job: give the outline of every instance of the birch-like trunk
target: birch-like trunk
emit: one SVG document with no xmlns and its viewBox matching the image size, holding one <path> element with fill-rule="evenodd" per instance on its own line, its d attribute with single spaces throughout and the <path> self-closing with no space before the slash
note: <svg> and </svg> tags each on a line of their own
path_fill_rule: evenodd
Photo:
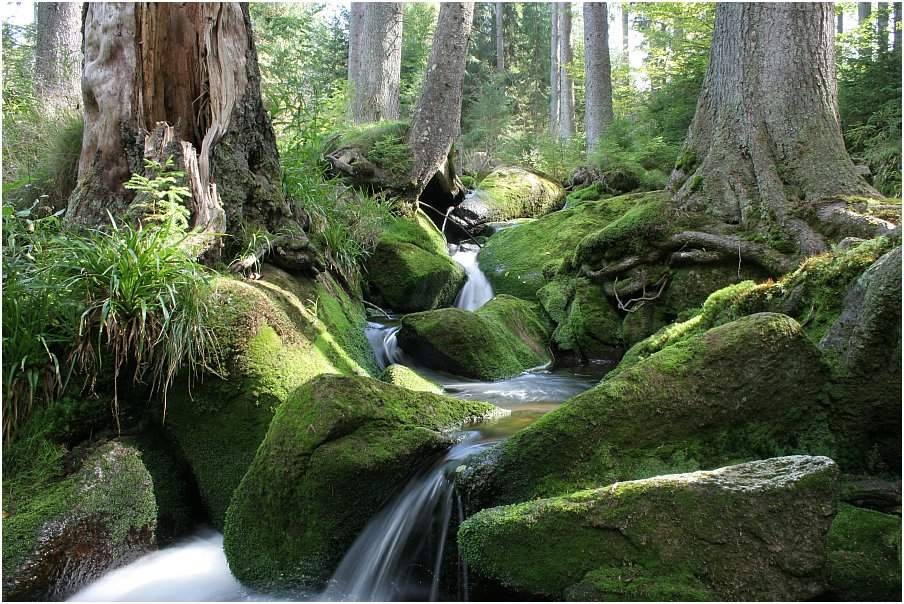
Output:
<svg viewBox="0 0 904 604">
<path fill-rule="evenodd" d="M 572 65 L 573 55 L 571 40 L 572 16 L 570 3 L 564 3 L 560 6 L 559 21 L 559 44 L 560 66 L 559 74 L 560 90 L 560 111 L 559 124 L 560 139 L 569 140 L 574 136 L 574 89 L 573 80 L 569 71 Z"/>
<path fill-rule="evenodd" d="M 550 134 L 558 139 L 559 127 L 560 93 L 559 70 L 559 33 L 558 29 L 559 21 L 559 3 L 553 2 L 551 5 L 551 22 L 550 57 L 551 61 L 550 78 L 550 96 L 549 129 Z"/>
<path fill-rule="evenodd" d="M 398 2 L 372 2 L 365 5 L 360 58 L 356 68 L 358 72 L 355 89 L 355 109 L 354 114 L 356 123 L 366 123 L 384 120 L 397 120 L 400 115 L 400 84 L 403 25 L 403 5 Z"/>
<path fill-rule="evenodd" d="M 608 30 L 608 9 L 606 3 L 594 2 L 585 2 L 583 6 L 585 62 L 584 66 L 586 103 L 585 116 L 588 153 L 594 151 L 606 128 L 613 118 L 611 71 Z"/>
<path fill-rule="evenodd" d="M 35 29 L 36 33 L 35 54 L 35 71 L 34 84 L 36 96 L 48 113 L 53 114 L 62 110 L 78 108 L 81 97 L 80 88 L 82 53 L 81 48 L 81 35 L 82 7 L 80 3 L 70 2 L 40 2 L 35 4 Z"/>
</svg>

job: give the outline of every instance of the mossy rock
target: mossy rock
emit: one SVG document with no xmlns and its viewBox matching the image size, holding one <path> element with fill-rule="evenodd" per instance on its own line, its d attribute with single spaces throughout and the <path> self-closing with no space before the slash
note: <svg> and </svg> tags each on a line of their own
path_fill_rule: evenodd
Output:
<svg viewBox="0 0 904 604">
<path fill-rule="evenodd" d="M 862 508 L 841 504 L 827 537 L 827 573 L 832 599 L 854 601 L 901 601 L 901 518 Z"/>
<path fill-rule="evenodd" d="M 443 389 L 436 384 L 422 377 L 413 370 L 403 365 L 397 364 L 392 364 L 387 367 L 381 375 L 379 380 L 414 391 L 427 392 L 435 394 L 443 394 Z"/>
<path fill-rule="evenodd" d="M 601 230 L 619 219 L 631 210 L 653 204 L 659 209 L 667 198 L 665 193 L 632 194 L 590 203 L 582 203 L 573 208 L 557 211 L 516 228 L 502 230 L 490 238 L 478 257 L 479 266 L 493 286 L 495 292 L 513 295 L 526 300 L 537 300 L 537 292 L 558 272 L 574 265 L 573 258 L 576 249 L 584 238 Z"/>
<path fill-rule="evenodd" d="M 707 471 L 616 483 L 599 489 L 582 491 L 562 496 L 483 510 L 463 522 L 458 533 L 459 550 L 472 573 L 492 578 L 507 587 L 553 599 L 578 596 L 594 600 L 808 600 L 823 592 L 826 535 L 835 509 L 837 466 L 827 457 L 790 456 L 764 460 Z"/>
<path fill-rule="evenodd" d="M 505 221 L 517 218 L 536 218 L 561 208 L 565 193 L 561 185 L 542 175 L 518 167 L 503 167 L 494 170 L 481 180 L 476 190 L 455 208 L 453 215 L 472 228 L 491 222 Z"/>
<path fill-rule="evenodd" d="M 475 312 L 454 308 L 449 308 L 406 315 L 401 322 L 401 328 L 397 336 L 399 344 L 406 352 L 425 366 L 462 376 L 485 380 L 494 380 L 512 377 L 526 370 L 549 363 L 551 359 L 548 344 L 551 334 L 551 326 L 537 305 L 514 297 L 502 294 L 495 297 Z"/>
<path fill-rule="evenodd" d="M 622 317 L 609 301 L 601 287 L 585 278 L 572 278 L 559 276 L 538 291 L 537 295 L 544 309 L 557 325 L 553 334 L 553 340 L 558 350 L 572 352 L 583 360 L 596 359 L 611 359 L 620 357 L 624 350 L 622 334 Z"/>
<path fill-rule="evenodd" d="M 215 329 L 223 355 L 220 377 L 209 376 L 189 389 L 184 383 L 170 392 L 165 424 L 182 454 L 191 466 L 209 519 L 215 527 L 222 529 L 225 512 L 233 492 L 241 480 L 267 430 L 275 409 L 306 381 L 321 373 L 368 375 L 376 372 L 376 365 L 364 334 L 366 323 L 363 306 L 349 297 L 327 274 L 321 274 L 316 280 L 293 277 L 276 268 L 265 266 L 262 279 L 252 282 L 223 278 L 216 283 L 214 315 L 219 319 Z"/>
<path fill-rule="evenodd" d="M 599 385 L 573 398 L 473 461 L 460 481 L 476 508 L 558 494 L 622 480 L 637 479 L 675 471 L 688 471 L 791 453 L 831 453 L 831 442 L 824 442 L 825 424 L 817 398 L 826 383 L 827 373 L 817 347 L 805 337 L 799 324 L 788 316 L 763 312 L 743 318 L 672 345 L 618 373 L 607 375 Z"/>
<path fill-rule="evenodd" d="M 138 450 L 113 440 L 100 446 L 86 458 L 79 471 L 64 477 L 46 482 L 23 497 L 8 493 L 9 483 L 5 484 L 3 531 L 3 596 L 5 600 L 61 600 L 71 595 L 79 588 L 155 547 L 155 527 L 157 516 L 153 481 Z"/>
<path fill-rule="evenodd" d="M 372 255 L 368 259 L 366 265 L 369 299 L 379 306 L 399 312 L 414 312 L 451 306 L 467 279 L 463 268 L 450 258 L 443 235 L 423 212 L 418 211 L 413 219 L 397 218 L 383 232 Z"/>
<path fill-rule="evenodd" d="M 243 583 L 258 588 L 321 587 L 370 518 L 410 479 L 418 467 L 450 446 L 451 440 L 443 431 L 455 426 L 500 412 L 493 405 L 408 390 L 368 378 L 322 375 L 303 386 L 278 410 L 250 468 L 238 488 L 227 513 L 224 548 L 233 574 Z"/>
</svg>

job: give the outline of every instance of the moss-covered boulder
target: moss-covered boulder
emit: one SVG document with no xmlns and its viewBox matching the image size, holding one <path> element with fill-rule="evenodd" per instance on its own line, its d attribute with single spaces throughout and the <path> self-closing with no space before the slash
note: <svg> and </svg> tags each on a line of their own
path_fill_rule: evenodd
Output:
<svg viewBox="0 0 904 604">
<path fill-rule="evenodd" d="M 25 484 L 5 484 L 3 531 L 3 600 L 62 600 L 108 571 L 124 564 L 155 547 L 155 528 L 157 513 L 153 481 L 138 450 L 116 440 L 100 446 L 87 457 L 77 472 L 45 483 L 32 490 Z"/>
<path fill-rule="evenodd" d="M 543 308 L 556 324 L 553 334 L 553 340 L 558 351 L 569 351 L 584 360 L 605 358 L 609 359 L 618 357 L 623 353 L 622 317 L 609 300 L 601 287 L 585 278 L 558 277 L 539 290 L 537 295 Z"/>
<path fill-rule="evenodd" d="M 472 194 L 468 196 L 455 208 L 452 215 L 471 230 L 488 222 L 506 221 L 511 219 L 539 217 L 561 208 L 565 195 L 565 191 L 560 184 L 543 175 L 516 167 L 496 168 L 482 180 Z"/>
<path fill-rule="evenodd" d="M 827 573 L 832 599 L 854 601 L 901 601 L 901 518 L 862 508 L 841 504 L 828 534 L 827 543 Z"/>
<path fill-rule="evenodd" d="M 419 210 L 412 219 L 397 218 L 383 232 L 372 255 L 368 259 L 366 265 L 368 287 L 367 297 L 377 305 L 399 312 L 414 312 L 451 306 L 467 278 L 463 268 L 449 257 L 444 236 L 426 215 Z"/>
<path fill-rule="evenodd" d="M 183 386 L 170 391 L 165 425 L 182 455 L 190 464 L 209 518 L 215 527 L 222 528 L 224 515 L 233 492 L 241 480 L 267 430 L 275 409 L 306 381 L 321 373 L 369 375 L 376 372 L 376 365 L 364 334 L 366 321 L 362 304 L 353 300 L 327 273 L 315 279 L 297 278 L 265 265 L 262 280 L 250 282 L 223 278 L 216 283 L 214 315 L 218 318 L 215 330 L 223 355 L 218 377 L 210 376 L 190 388 Z"/>
<path fill-rule="evenodd" d="M 604 488 L 484 510 L 465 521 L 458 531 L 459 550 L 471 572 L 489 577 L 513 589 L 555 599 L 618 600 L 805 600 L 818 596 L 824 589 L 825 540 L 835 509 L 837 466 L 827 457 L 792 456 L 758 461 L 707 471 L 616 483 Z"/>
<path fill-rule="evenodd" d="M 831 442 L 823 442 L 825 423 L 817 399 L 826 382 L 826 372 L 818 348 L 804 336 L 800 324 L 785 315 L 762 313 L 742 318 L 665 348 L 622 371 L 608 374 L 599 385 L 573 398 L 473 461 L 462 479 L 475 508 L 570 492 L 576 489 L 677 471 L 688 471 L 791 453 L 828 453 Z"/>
<path fill-rule="evenodd" d="M 514 376 L 526 370 L 549 363 L 551 358 L 548 346 L 552 328 L 537 305 L 508 295 L 498 295 L 475 312 L 454 308 L 449 308 L 407 315 L 401 320 L 401 328 L 397 336 L 399 344 L 407 354 L 426 366 L 466 377 L 487 380 L 503 379 Z"/>
<path fill-rule="evenodd" d="M 443 389 L 438 385 L 424 378 L 408 367 L 398 364 L 394 364 L 387 366 L 380 377 L 382 381 L 414 391 L 427 392 L 435 394 L 443 394 Z"/>
<path fill-rule="evenodd" d="M 443 430 L 499 412 L 493 405 L 408 390 L 368 378 L 324 375 L 311 380 L 278 409 L 266 437 L 233 498 L 227 514 L 224 547 L 233 573 L 240 581 L 251 586 L 275 588 L 323 585 L 368 520 L 410 479 L 417 468 L 452 444 Z"/>
<path fill-rule="evenodd" d="M 554 212 L 530 223 L 503 230 L 490 237 L 478 257 L 478 263 L 497 293 L 505 293 L 529 300 L 536 300 L 538 291 L 561 270 L 572 266 L 575 250 L 584 238 L 597 232 L 614 223 L 621 223 L 621 218 L 634 211 L 625 221 L 637 224 L 637 214 L 658 216 L 668 195 L 660 192 L 632 194 L 594 202 L 581 203 L 572 208 Z"/>
</svg>

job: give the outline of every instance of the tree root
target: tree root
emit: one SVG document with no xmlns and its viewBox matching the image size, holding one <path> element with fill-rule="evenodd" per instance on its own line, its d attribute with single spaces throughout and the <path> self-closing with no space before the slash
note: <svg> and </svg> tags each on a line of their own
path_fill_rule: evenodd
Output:
<svg viewBox="0 0 904 604">
<path fill-rule="evenodd" d="M 667 241 L 657 245 L 669 249 L 675 249 L 690 246 L 706 251 L 720 253 L 726 258 L 743 258 L 776 275 L 785 273 L 792 269 L 796 264 L 793 258 L 776 251 L 768 246 L 742 239 L 736 236 L 728 235 L 717 235 L 700 231 L 684 231 L 671 236 Z"/>
</svg>

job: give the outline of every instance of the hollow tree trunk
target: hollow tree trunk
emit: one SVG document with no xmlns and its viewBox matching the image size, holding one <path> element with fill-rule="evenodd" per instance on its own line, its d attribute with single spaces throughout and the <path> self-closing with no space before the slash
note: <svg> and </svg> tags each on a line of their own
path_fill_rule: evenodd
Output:
<svg viewBox="0 0 904 604">
<path fill-rule="evenodd" d="M 504 3 L 500 2 L 495 2 L 495 30 L 496 52 L 496 65 L 497 71 L 501 73 L 505 72 L 504 49 L 504 38 L 503 19 Z"/>
<path fill-rule="evenodd" d="M 560 92 L 559 71 L 559 33 L 558 29 L 559 21 L 559 3 L 554 2 L 550 3 L 551 17 L 550 60 L 551 58 L 550 79 L 550 97 L 549 130 L 550 134 L 557 137 L 559 129 Z"/>
<path fill-rule="evenodd" d="M 606 3 L 594 2 L 583 3 L 585 61 L 584 59 L 586 104 L 585 115 L 588 152 L 594 151 L 607 126 L 613 119 L 611 73 L 608 32 L 608 11 Z"/>
<path fill-rule="evenodd" d="M 355 90 L 355 123 L 363 123 L 398 119 L 400 114 L 400 84 L 403 19 L 403 5 L 397 1 L 383 3 L 367 3 L 365 7 L 360 57 L 357 67 L 358 73 Z"/>
<path fill-rule="evenodd" d="M 670 180 L 677 204 L 708 212 L 725 222 L 760 229 L 776 223 L 793 233 L 804 253 L 818 251 L 819 244 L 795 213 L 841 195 L 880 196 L 858 176 L 844 146 L 838 118 L 833 37 L 834 15 L 831 3 L 721 3 L 717 7 L 710 62 L 683 154 Z"/>
<path fill-rule="evenodd" d="M 78 107 L 80 99 L 81 49 L 81 29 L 82 11 L 80 3 L 58 2 L 40 2 L 35 5 L 35 28 L 36 32 L 35 55 L 35 74 L 34 83 L 36 96 L 46 111 L 52 114 L 65 109 L 74 109 Z"/>
<path fill-rule="evenodd" d="M 571 139 L 574 134 L 574 91 L 573 80 L 569 72 L 573 59 L 573 53 L 571 43 L 572 16 L 570 3 L 564 3 L 560 6 L 559 19 L 559 40 L 560 70 L 559 76 L 560 88 L 560 116 L 559 120 L 560 130 L 560 138 L 567 140 Z"/>
<path fill-rule="evenodd" d="M 79 183 L 69 202 L 67 220 L 77 225 L 106 225 L 108 210 L 115 218 L 124 215 L 133 196 L 123 185 L 132 172 L 143 172 L 143 158 L 174 156 L 180 169 L 186 172 L 192 195 L 193 224 L 209 231 L 237 233 L 244 224 L 277 231 L 292 223 L 292 212 L 284 197 L 274 134 L 260 97 L 260 77 L 247 5 L 235 3 L 86 3 L 84 10 L 85 63 L 82 80 L 85 127 L 79 170 Z"/>
<path fill-rule="evenodd" d="M 453 142 L 460 132 L 462 89 L 474 7 L 473 3 L 451 2 L 441 4 L 426 74 L 420 98 L 414 112 L 408 139 L 413 151 L 413 163 L 409 180 L 411 184 L 410 198 L 417 199 L 434 176 L 442 172 L 453 194 L 458 187 L 455 183 L 454 164 L 450 155 Z"/>
</svg>

